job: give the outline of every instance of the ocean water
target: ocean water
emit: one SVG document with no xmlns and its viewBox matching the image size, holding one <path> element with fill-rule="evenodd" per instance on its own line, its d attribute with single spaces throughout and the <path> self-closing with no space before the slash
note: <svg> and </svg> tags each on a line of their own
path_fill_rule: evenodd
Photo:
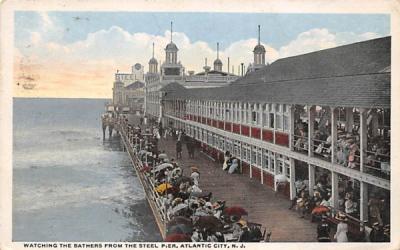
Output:
<svg viewBox="0 0 400 250">
<path fill-rule="evenodd" d="M 119 137 L 103 140 L 100 117 L 106 100 L 94 99 L 35 99 L 15 98 L 13 109 L 13 241 L 161 241 L 160 235 L 140 183 L 136 176 L 126 153 L 121 151 Z"/>
</svg>

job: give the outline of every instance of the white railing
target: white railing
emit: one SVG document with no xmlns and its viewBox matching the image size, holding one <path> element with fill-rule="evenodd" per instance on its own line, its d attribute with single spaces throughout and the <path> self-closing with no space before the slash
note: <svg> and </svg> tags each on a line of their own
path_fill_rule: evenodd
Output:
<svg viewBox="0 0 400 250">
<path fill-rule="evenodd" d="M 205 82 L 209 81 L 222 82 L 227 82 L 235 80 L 239 78 L 238 76 L 228 76 L 210 75 L 195 75 L 191 76 L 186 76 L 185 79 L 187 81 L 196 81 Z"/>
</svg>

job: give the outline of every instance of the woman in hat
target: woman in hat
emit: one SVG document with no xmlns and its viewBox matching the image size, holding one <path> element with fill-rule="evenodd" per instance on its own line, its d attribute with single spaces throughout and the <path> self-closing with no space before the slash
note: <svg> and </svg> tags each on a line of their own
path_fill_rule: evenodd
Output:
<svg viewBox="0 0 400 250">
<path fill-rule="evenodd" d="M 191 167 L 191 172 L 192 170 L 191 177 L 193 179 L 194 185 L 199 186 L 199 181 L 200 175 L 199 171 L 197 167 Z"/>
<path fill-rule="evenodd" d="M 348 242 L 348 238 L 347 236 L 348 230 L 348 226 L 346 222 L 347 221 L 346 216 L 340 213 L 337 215 L 340 215 L 336 218 L 339 222 L 339 224 L 337 226 L 337 230 L 333 238 L 337 240 L 337 242 Z"/>
</svg>

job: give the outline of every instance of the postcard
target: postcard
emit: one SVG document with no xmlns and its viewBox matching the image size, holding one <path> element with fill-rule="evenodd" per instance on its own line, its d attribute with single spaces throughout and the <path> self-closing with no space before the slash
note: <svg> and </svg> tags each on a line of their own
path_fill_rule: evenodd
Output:
<svg viewBox="0 0 400 250">
<path fill-rule="evenodd" d="M 1 130 L 0 249 L 61 248 L 134 249 L 138 248 L 267 249 L 341 248 L 348 249 L 399 249 L 397 179 L 396 156 L 390 153 L 396 149 L 398 120 L 396 114 L 399 73 L 393 65 L 399 60 L 399 1 L 393 1 L 235 1 L 39 1 L 3 1 L 1 8 Z"/>
</svg>

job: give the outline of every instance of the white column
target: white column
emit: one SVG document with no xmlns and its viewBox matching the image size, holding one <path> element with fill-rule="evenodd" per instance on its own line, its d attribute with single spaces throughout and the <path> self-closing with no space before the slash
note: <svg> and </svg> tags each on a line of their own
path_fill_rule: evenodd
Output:
<svg viewBox="0 0 400 250">
<path fill-rule="evenodd" d="M 263 180 L 264 178 L 263 179 L 264 167 L 263 169 L 264 163 L 264 153 L 265 153 L 263 149 L 261 149 L 261 167 L 260 171 L 261 175 L 260 173 L 261 179 L 261 184 L 264 184 Z"/>
<path fill-rule="evenodd" d="M 275 145 L 276 141 L 276 132 L 275 134 L 276 128 L 276 119 L 277 121 L 276 116 L 276 104 L 271 104 L 272 106 L 272 111 L 274 115 L 274 122 L 273 126 L 274 124 L 273 133 L 273 142 Z"/>
<path fill-rule="evenodd" d="M 309 106 L 307 107 L 308 119 L 308 154 L 309 156 L 313 156 L 314 155 L 313 144 L 312 137 L 313 139 L 314 131 L 315 112 L 315 106 Z"/>
<path fill-rule="evenodd" d="M 293 158 L 290 158 L 290 190 L 290 197 L 291 201 L 296 195 L 295 178 L 295 162 Z"/>
<path fill-rule="evenodd" d="M 292 105 L 289 107 L 290 111 L 289 122 L 290 126 L 289 137 L 289 149 L 292 150 L 293 150 L 294 140 L 294 136 L 293 138 L 295 127 L 295 105 Z"/>
<path fill-rule="evenodd" d="M 334 163 L 336 162 L 336 151 L 337 145 L 336 147 L 337 141 L 337 113 L 335 109 L 335 107 L 330 107 L 331 111 L 331 137 L 332 139 L 331 144 L 332 148 L 331 153 L 331 162 Z"/>
<path fill-rule="evenodd" d="M 252 172 L 253 158 L 252 159 L 253 152 L 253 146 L 249 145 L 250 149 L 250 160 L 249 175 L 251 179 L 252 177 Z"/>
<path fill-rule="evenodd" d="M 274 153 L 274 162 L 273 160 L 274 164 L 274 190 L 277 191 L 277 187 L 276 183 L 277 184 L 275 180 L 275 177 L 278 173 L 277 166 L 278 168 L 277 161 L 277 155 L 278 154 Z"/>
<path fill-rule="evenodd" d="M 313 194 L 313 188 L 315 185 L 315 166 L 314 166 L 310 164 L 308 164 L 309 182 L 309 195 L 312 196 Z"/>
<path fill-rule="evenodd" d="M 331 171 L 331 186 L 332 184 L 331 190 L 332 204 L 329 204 L 336 209 L 338 209 L 338 201 L 339 197 L 338 186 L 338 174 L 335 172 Z"/>
<path fill-rule="evenodd" d="M 373 111 L 372 109 L 371 116 L 372 114 L 372 119 L 370 123 L 370 127 L 372 128 L 372 137 L 375 137 L 379 135 L 379 120 L 378 113 L 376 109 L 374 109 Z"/>
<path fill-rule="evenodd" d="M 363 172 L 364 172 L 364 163 L 366 158 L 366 154 L 365 152 L 367 149 L 367 132 L 368 134 L 367 127 L 367 117 L 366 110 L 364 109 L 360 109 L 360 171 Z"/>
<path fill-rule="evenodd" d="M 360 221 L 368 221 L 368 184 L 364 182 L 360 182 L 360 206 L 359 204 L 360 210 Z"/>
</svg>

